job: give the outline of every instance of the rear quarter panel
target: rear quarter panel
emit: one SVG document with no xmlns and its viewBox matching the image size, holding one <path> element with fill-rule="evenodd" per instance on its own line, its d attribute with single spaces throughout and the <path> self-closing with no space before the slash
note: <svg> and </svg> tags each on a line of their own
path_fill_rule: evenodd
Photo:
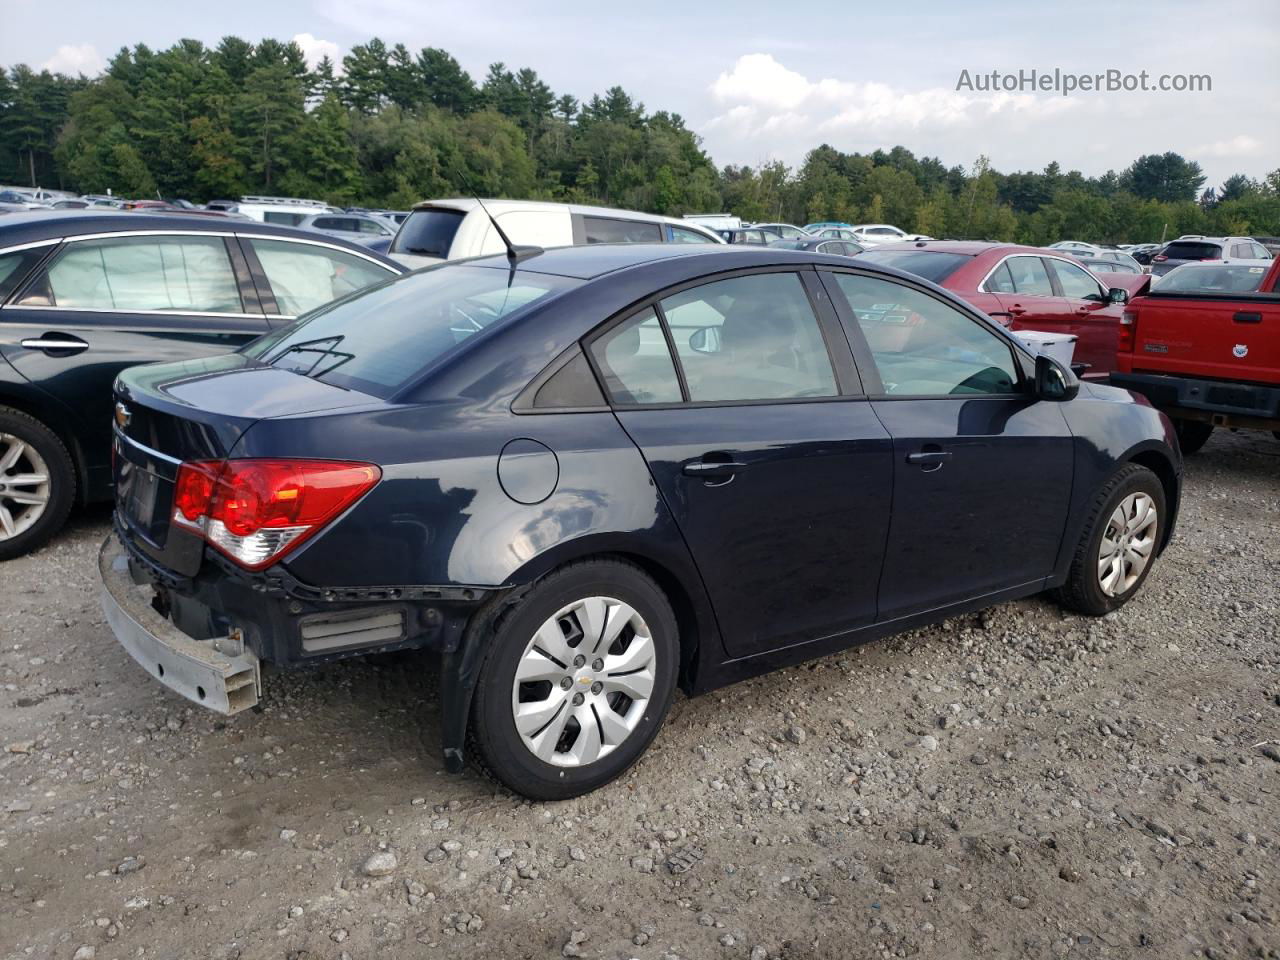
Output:
<svg viewBox="0 0 1280 960">
<path fill-rule="evenodd" d="M 688 554 L 639 453 L 611 412 L 517 416 L 507 411 L 490 413 L 459 403 L 394 407 L 372 412 L 262 420 L 245 432 L 233 456 L 332 457 L 378 463 L 384 478 L 364 500 L 284 563 L 296 577 L 315 585 L 440 585 L 498 587 L 525 583 L 571 557 L 606 551 L 639 552 L 696 581 Z M 511 486 L 510 460 L 504 460 L 504 477 L 499 476 L 499 459 L 509 442 L 528 439 L 547 448 L 539 472 L 554 472 L 554 489 L 536 503 L 518 503 L 503 486 Z"/>
</svg>

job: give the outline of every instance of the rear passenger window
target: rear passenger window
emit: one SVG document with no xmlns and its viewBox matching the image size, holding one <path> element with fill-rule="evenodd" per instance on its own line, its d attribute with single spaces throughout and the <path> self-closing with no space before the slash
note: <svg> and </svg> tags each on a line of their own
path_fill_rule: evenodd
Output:
<svg viewBox="0 0 1280 960">
<path fill-rule="evenodd" d="M 576 350 L 574 355 L 540 386 L 532 399 L 532 406 L 537 409 L 555 409 L 597 407 L 606 403 L 584 354 Z"/>
<path fill-rule="evenodd" d="M 591 344 L 591 353 L 603 377 L 607 393 L 616 404 L 632 404 L 680 403 L 682 399 L 681 389 L 661 323 L 652 307 L 646 309 L 609 330 Z"/>
<path fill-rule="evenodd" d="M 1038 296 L 1054 296 L 1053 288 L 1043 262 L 1039 257 L 1029 256 L 1016 256 L 1009 258 L 1006 262 L 1014 287 L 1014 293 Z"/>
<path fill-rule="evenodd" d="M 237 281 L 222 237 L 138 236 L 71 242 L 23 294 L 20 304 L 125 311 L 168 311 L 202 313 L 240 313 L 244 310 Z"/>
<path fill-rule="evenodd" d="M 1002 262 L 990 276 L 986 282 L 984 288 L 986 292 L 1011 294 L 1016 292 L 1013 279 L 1007 262 Z"/>
<path fill-rule="evenodd" d="M 584 217 L 583 221 L 586 243 L 662 243 L 661 224 L 654 222 L 636 221 L 595 217 Z"/>
<path fill-rule="evenodd" d="M 690 401 L 747 401 L 833 396 L 838 393 L 833 369 L 821 331 L 799 277 L 793 273 L 770 273 L 720 280 L 680 292 L 660 302 L 686 379 Z"/>
<path fill-rule="evenodd" d="M 394 275 L 390 270 L 360 257 L 335 249 L 304 243 L 256 238 L 247 238 L 262 266 L 281 314 L 285 316 L 296 316 Z"/>
<path fill-rule="evenodd" d="M 0 302 L 7 298 L 17 287 L 36 263 L 49 252 L 50 248 L 46 246 L 8 253 L 0 257 Z"/>
</svg>

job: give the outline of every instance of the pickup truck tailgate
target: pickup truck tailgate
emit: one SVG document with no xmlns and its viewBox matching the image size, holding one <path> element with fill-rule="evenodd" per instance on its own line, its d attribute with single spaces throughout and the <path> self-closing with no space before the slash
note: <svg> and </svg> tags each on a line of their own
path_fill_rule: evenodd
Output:
<svg viewBox="0 0 1280 960">
<path fill-rule="evenodd" d="M 1135 324 L 1132 370 L 1268 384 L 1280 384 L 1280 296 L 1259 295 L 1248 298 L 1207 298 L 1151 295 L 1134 302 Z"/>
</svg>

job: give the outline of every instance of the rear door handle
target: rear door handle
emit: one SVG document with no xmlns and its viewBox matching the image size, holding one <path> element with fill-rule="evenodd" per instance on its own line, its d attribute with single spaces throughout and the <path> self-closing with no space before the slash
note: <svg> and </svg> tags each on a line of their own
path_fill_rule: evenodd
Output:
<svg viewBox="0 0 1280 960">
<path fill-rule="evenodd" d="M 942 450 L 933 445 L 929 445 L 920 451 L 908 454 L 905 460 L 910 464 L 918 465 L 922 468 L 922 472 L 933 472 L 940 469 L 953 456 L 952 452 Z"/>
<path fill-rule="evenodd" d="M 1262 321 L 1262 314 L 1259 312 L 1238 312 L 1233 315 L 1233 321 L 1237 323 L 1248 324 L 1260 324 Z"/>
<path fill-rule="evenodd" d="M 89 344 L 80 338 L 70 335 L 55 333 L 47 333 L 38 338 L 30 338 L 21 340 L 20 345 L 27 349 L 47 351 L 57 351 L 63 353 L 79 353 L 88 349 Z"/>
</svg>

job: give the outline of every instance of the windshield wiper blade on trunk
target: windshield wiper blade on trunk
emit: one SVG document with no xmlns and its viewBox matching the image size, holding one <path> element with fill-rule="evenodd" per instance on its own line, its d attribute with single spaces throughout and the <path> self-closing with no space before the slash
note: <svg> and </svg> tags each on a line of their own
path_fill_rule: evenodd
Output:
<svg viewBox="0 0 1280 960">
<path fill-rule="evenodd" d="M 336 353 L 335 349 L 345 338 L 345 334 L 341 334 L 295 343 L 285 348 L 265 362 L 273 366 L 285 356 L 296 353 L 317 353 L 316 359 L 305 370 L 297 369 L 293 371 L 315 379 L 321 378 L 354 358 L 354 354 L 347 352 Z M 326 358 L 332 358 L 335 362 L 317 371 Z"/>
</svg>

